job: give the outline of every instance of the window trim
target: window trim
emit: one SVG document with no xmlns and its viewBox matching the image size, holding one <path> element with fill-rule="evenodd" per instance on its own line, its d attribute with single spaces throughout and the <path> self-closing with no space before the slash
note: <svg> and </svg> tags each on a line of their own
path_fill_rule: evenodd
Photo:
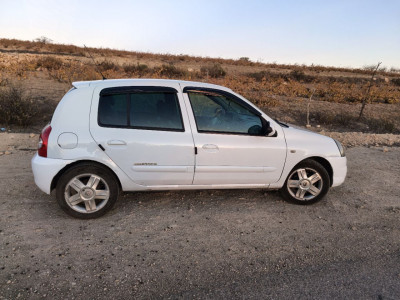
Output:
<svg viewBox="0 0 400 300">
<path fill-rule="evenodd" d="M 168 87 L 148 86 L 132 86 L 130 87 L 122 87 L 106 88 L 100 91 L 99 96 L 97 112 L 97 122 L 98 126 L 106 128 L 132 129 L 143 130 L 161 131 L 180 132 L 185 132 L 185 125 L 183 119 L 182 111 L 178 95 L 176 94 L 178 93 L 176 89 Z M 135 126 L 130 126 L 130 95 L 136 93 L 168 93 L 175 94 L 176 99 L 178 106 L 178 108 L 182 129 L 177 129 L 162 127 Z M 127 121 L 127 125 L 112 125 L 101 123 L 99 111 L 100 104 L 100 100 L 102 96 L 109 96 L 113 95 L 126 95 Z"/>
<path fill-rule="evenodd" d="M 194 92 L 202 92 L 207 93 L 207 92 L 219 94 L 228 98 L 233 101 L 237 104 L 249 110 L 255 114 L 262 117 L 262 113 L 258 110 L 244 101 L 240 98 L 226 91 L 212 88 L 196 87 L 192 87 L 188 86 L 183 89 L 183 93 Z"/>
<path fill-rule="evenodd" d="M 119 87 L 115 87 L 105 88 L 101 90 L 99 95 L 100 97 L 102 96 L 118 94 L 122 94 L 129 93 L 127 94 L 136 93 L 150 93 L 155 92 L 174 93 L 178 93 L 178 91 L 174 88 L 170 87 L 156 86 L 117 86 Z"/>
<path fill-rule="evenodd" d="M 238 97 L 228 92 L 216 89 L 208 88 L 184 87 L 183 92 L 188 94 L 188 96 L 196 127 L 198 133 L 214 134 L 237 135 L 243 136 L 260 137 L 265 137 L 265 135 L 252 135 L 248 133 L 235 132 L 219 131 L 215 131 L 203 130 L 199 129 L 197 122 L 195 113 L 192 104 L 189 93 L 192 92 L 205 94 L 209 92 L 222 95 L 230 100 L 243 107 L 250 110 L 253 113 L 260 118 L 262 125 L 265 126 L 266 120 L 263 118 L 261 113 Z M 234 96 L 234 99 L 230 98 Z"/>
</svg>

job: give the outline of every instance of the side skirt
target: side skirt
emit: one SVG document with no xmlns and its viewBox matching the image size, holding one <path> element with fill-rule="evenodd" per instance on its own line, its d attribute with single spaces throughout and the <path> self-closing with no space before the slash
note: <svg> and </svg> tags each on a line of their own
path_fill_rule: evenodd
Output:
<svg viewBox="0 0 400 300">
<path fill-rule="evenodd" d="M 162 185 L 148 186 L 144 189 L 139 190 L 141 191 L 146 190 L 150 191 L 153 190 L 192 190 L 215 189 L 268 189 L 270 185 L 268 184 L 244 184 L 240 185 L 236 184 L 225 184 L 223 185 Z M 127 191 L 137 191 L 135 190 L 124 190 Z"/>
</svg>

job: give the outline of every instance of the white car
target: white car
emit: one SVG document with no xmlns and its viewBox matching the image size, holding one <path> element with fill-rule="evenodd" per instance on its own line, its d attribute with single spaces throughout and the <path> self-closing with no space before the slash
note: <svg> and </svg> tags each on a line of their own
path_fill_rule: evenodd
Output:
<svg viewBox="0 0 400 300">
<path fill-rule="evenodd" d="M 338 141 L 312 132 L 292 127 L 272 119 L 246 99 L 225 87 L 198 82 L 146 79 L 126 79 L 78 82 L 73 83 L 73 88 L 65 95 L 56 108 L 50 124 L 45 127 L 41 134 L 37 153 L 31 161 L 35 182 L 40 189 L 49 195 L 55 189 L 59 205 L 70 215 L 80 218 L 93 218 L 101 216 L 113 207 L 121 191 L 257 188 L 280 189 L 286 199 L 299 204 L 309 204 L 317 202 L 327 193 L 330 187 L 338 186 L 344 182 L 347 170 L 347 163 L 343 148 Z"/>
</svg>

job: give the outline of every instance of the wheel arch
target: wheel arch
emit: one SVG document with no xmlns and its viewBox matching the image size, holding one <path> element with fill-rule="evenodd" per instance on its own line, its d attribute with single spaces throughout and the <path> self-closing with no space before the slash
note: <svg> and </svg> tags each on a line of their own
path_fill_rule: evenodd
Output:
<svg viewBox="0 0 400 300">
<path fill-rule="evenodd" d="M 116 174 L 111 168 L 104 164 L 97 161 L 91 160 L 81 160 L 73 162 L 67 165 L 58 172 L 51 182 L 50 191 L 51 192 L 56 189 L 57 184 L 62 175 L 67 171 L 72 168 L 79 165 L 88 164 L 101 167 L 107 169 L 115 178 L 118 184 L 120 190 L 122 190 L 122 186 L 119 178 Z"/>
<path fill-rule="evenodd" d="M 301 161 L 302 162 L 306 160 L 313 160 L 321 164 L 325 169 L 328 173 L 330 181 L 330 186 L 332 186 L 333 182 L 333 169 L 329 161 L 322 157 L 316 156 L 311 156 L 313 157 L 309 157 Z"/>
</svg>

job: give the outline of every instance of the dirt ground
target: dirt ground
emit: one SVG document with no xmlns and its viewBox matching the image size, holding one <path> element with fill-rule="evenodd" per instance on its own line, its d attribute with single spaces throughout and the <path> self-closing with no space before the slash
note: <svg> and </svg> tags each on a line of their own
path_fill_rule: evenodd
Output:
<svg viewBox="0 0 400 300">
<path fill-rule="evenodd" d="M 284 202 L 277 192 L 257 190 L 188 191 L 135 193 L 123 194 L 113 211 L 100 219 L 84 221 L 71 218 L 61 211 L 53 197 L 44 194 L 34 185 L 30 162 L 37 137 L 23 136 L 24 143 L 17 144 L 22 136 L 2 134 L 0 148 L 11 153 L 0 155 L 0 299 L 161 299 L 262 299 L 346 299 L 400 299 L 400 147 L 355 147 L 347 150 L 349 173 L 345 184 L 331 190 L 325 199 L 313 206 L 298 206 Z"/>
</svg>

